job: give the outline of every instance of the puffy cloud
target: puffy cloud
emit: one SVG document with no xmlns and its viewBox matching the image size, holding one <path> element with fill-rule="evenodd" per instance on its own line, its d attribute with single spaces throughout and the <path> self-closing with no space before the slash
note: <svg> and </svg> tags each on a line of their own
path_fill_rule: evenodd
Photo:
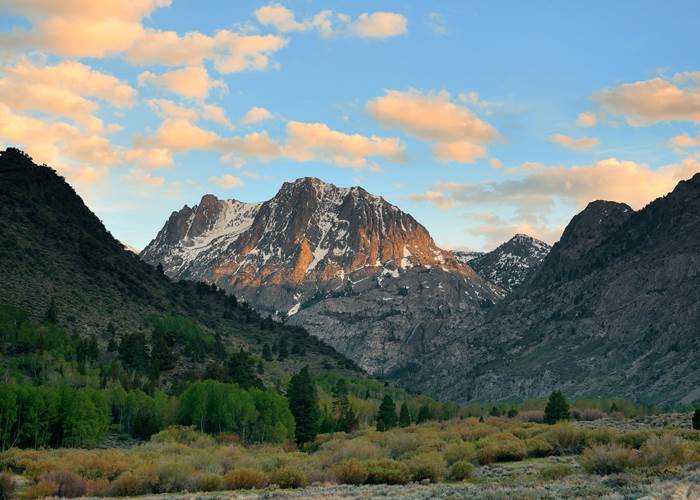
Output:
<svg viewBox="0 0 700 500">
<path fill-rule="evenodd" d="M 700 161 L 690 157 L 678 164 L 667 165 L 654 170 L 645 164 L 611 158 L 588 165 L 566 167 L 562 166 L 549 167 L 532 162 L 512 171 L 521 177 L 502 180 L 476 183 L 438 183 L 427 192 L 411 195 L 412 200 L 430 202 L 443 209 L 459 207 L 477 209 L 482 212 L 485 207 L 492 207 L 496 210 L 513 211 L 514 216 L 506 223 L 512 227 L 505 233 L 498 232 L 498 238 L 513 233 L 513 229 L 535 235 L 552 242 L 560 226 L 569 220 L 563 220 L 558 224 L 548 223 L 556 202 L 577 210 L 596 198 L 624 202 L 637 209 L 672 190 L 680 180 L 686 179 L 700 171 Z"/>
<path fill-rule="evenodd" d="M 597 126 L 598 118 L 596 114 L 591 112 L 583 112 L 578 115 L 576 123 L 580 127 L 586 127 L 591 128 Z"/>
<path fill-rule="evenodd" d="M 484 242 L 483 248 L 488 251 L 494 248 L 513 237 L 516 234 L 526 234 L 547 242 L 551 244 L 557 241 L 560 237 L 564 229 L 564 226 L 549 226 L 542 224 L 519 223 L 511 221 L 496 214 L 485 212 L 471 212 L 466 215 L 467 224 L 466 233 L 470 235 L 482 238 Z"/>
<path fill-rule="evenodd" d="M 241 123 L 246 124 L 253 124 L 268 120 L 273 116 L 271 112 L 265 108 L 261 107 L 251 107 L 246 113 L 241 120 Z"/>
<path fill-rule="evenodd" d="M 204 104 L 200 107 L 191 107 L 183 106 L 169 99 L 150 99 L 146 101 L 148 105 L 155 113 L 164 118 L 177 118 L 191 121 L 200 120 L 206 120 L 214 122 L 229 128 L 234 128 L 234 126 L 227 117 L 223 108 L 214 105 Z"/>
<path fill-rule="evenodd" d="M 171 0 L 137 0 L 133 2 L 124 2 L 120 0 L 102 0 L 98 2 L 87 0 L 78 0 L 67 2 L 58 2 L 50 0 L 0 0 L 0 7 L 24 17 L 31 22 L 31 30 L 15 29 L 0 35 L 0 45 L 12 49 L 38 49 L 69 57 L 101 57 L 126 50 L 143 35 L 142 18 L 148 16 L 156 8 L 169 5 Z"/>
<path fill-rule="evenodd" d="M 407 19 L 402 15 L 396 13 L 386 12 L 375 12 L 370 14 L 364 13 L 359 16 L 356 21 L 349 23 L 348 31 L 357 36 L 367 38 L 387 38 L 396 36 L 406 34 L 408 25 Z"/>
<path fill-rule="evenodd" d="M 260 8 L 255 11 L 255 16 L 260 23 L 266 26 L 270 26 L 282 33 L 316 30 L 324 37 L 337 36 L 350 36 L 380 39 L 402 35 L 407 33 L 408 20 L 402 15 L 397 13 L 379 11 L 371 13 L 362 13 L 355 19 L 348 15 L 327 10 L 323 10 L 311 17 L 302 21 L 296 19 L 295 13 L 285 6 L 278 4 L 271 4 Z"/>
<path fill-rule="evenodd" d="M 266 133 L 252 133 L 242 136 L 222 136 L 202 128 L 184 118 L 166 118 L 152 137 L 141 138 L 136 141 L 137 147 L 155 149 L 164 149 L 174 152 L 182 152 L 192 150 L 210 150 L 222 153 L 226 161 L 238 166 L 251 158 L 261 161 L 285 158 L 300 162 L 313 161 L 320 161 L 344 167 L 361 168 L 367 167 L 376 168 L 368 159 L 372 158 L 381 158 L 393 161 L 404 161 L 404 147 L 398 139 L 373 136 L 369 137 L 358 134 L 348 134 L 330 129 L 326 124 L 318 123 L 288 122 L 286 129 L 285 143 L 280 144 L 271 139 Z"/>
<path fill-rule="evenodd" d="M 192 66 L 164 73 L 160 75 L 156 75 L 149 71 L 141 73 L 138 77 L 139 86 L 148 84 L 163 87 L 173 92 L 189 98 L 202 100 L 207 97 L 211 89 L 227 90 L 226 84 L 221 80 L 212 79 L 205 68 L 201 66 Z"/>
<path fill-rule="evenodd" d="M 253 70 L 264 70 L 271 67 L 270 56 L 287 45 L 287 39 L 274 35 L 245 35 L 226 30 L 219 30 L 213 37 L 197 32 L 188 33 L 182 36 L 173 31 L 163 31 L 147 29 L 138 44 L 134 44 L 126 53 L 127 59 L 136 64 L 160 64 L 168 66 L 199 66 L 206 60 L 213 60 L 215 69 L 220 73 L 232 73 Z"/>
<path fill-rule="evenodd" d="M 584 137 L 575 139 L 563 134 L 554 134 L 549 137 L 550 141 L 565 148 L 577 151 L 584 151 L 592 149 L 595 145 L 599 144 L 599 140 L 597 138 L 589 137 Z"/>
<path fill-rule="evenodd" d="M 628 124 L 635 126 L 644 126 L 666 121 L 689 121 L 700 122 L 700 71 L 690 73 L 678 73 L 670 80 L 659 77 L 654 79 L 623 84 L 612 89 L 605 89 L 595 93 L 593 97 L 606 112 L 623 116 Z"/>
<path fill-rule="evenodd" d="M 137 169 L 132 170 L 126 175 L 122 177 L 123 181 L 140 186 L 144 186 L 154 188 L 159 187 L 163 184 L 164 180 L 164 176 L 154 176 L 147 172 Z"/>
<path fill-rule="evenodd" d="M 4 68 L 0 80 L 0 101 L 15 110 L 37 112 L 70 119 L 90 131 L 97 132 L 102 128 L 102 121 L 94 115 L 100 106 L 86 97 L 97 98 L 118 107 L 131 106 L 135 100 L 135 91 L 131 86 L 111 75 L 94 70 L 85 64 L 69 61 L 64 61 L 54 65 L 36 65 L 26 59 L 20 59 L 14 65 Z M 114 124 L 109 130 L 114 130 Z"/>
<path fill-rule="evenodd" d="M 434 154 L 440 161 L 453 161 L 461 163 L 473 163 L 475 159 L 486 155 L 486 144 L 498 138 L 498 133 L 493 127 L 472 113 L 466 106 L 453 102 L 448 92 L 444 91 L 437 93 L 423 93 L 414 89 L 405 92 L 394 90 L 387 90 L 385 95 L 368 102 L 367 109 L 372 116 L 386 127 L 402 129 L 407 133 L 418 138 L 434 142 Z"/>
<path fill-rule="evenodd" d="M 700 135 L 691 138 L 687 132 L 680 135 L 672 137 L 669 141 L 674 149 L 681 150 L 693 148 L 700 147 Z"/>
<path fill-rule="evenodd" d="M 125 162 L 135 163 L 143 167 L 157 169 L 171 166 L 173 162 L 171 153 L 168 149 L 162 148 L 156 148 L 146 149 L 136 148 L 125 152 L 124 157 Z"/>
<path fill-rule="evenodd" d="M 489 164 L 494 168 L 500 168 L 503 166 L 503 162 L 501 160 L 494 157 L 490 157 L 492 158 L 489 158 Z"/>
<path fill-rule="evenodd" d="M 242 185 L 243 181 L 239 178 L 229 174 L 225 174 L 219 177 L 209 177 L 209 181 L 214 184 L 224 189 L 230 189 L 234 187 Z"/>
<path fill-rule="evenodd" d="M 353 168 L 362 168 L 368 165 L 367 157 L 379 157 L 399 162 L 403 161 L 405 152 L 402 144 L 398 139 L 373 136 L 369 137 L 358 134 L 348 134 L 330 129 L 326 124 L 318 123 L 288 122 L 287 127 L 287 136 L 286 145 L 284 149 L 285 155 L 297 161 L 309 161 L 315 159 Z"/>
</svg>

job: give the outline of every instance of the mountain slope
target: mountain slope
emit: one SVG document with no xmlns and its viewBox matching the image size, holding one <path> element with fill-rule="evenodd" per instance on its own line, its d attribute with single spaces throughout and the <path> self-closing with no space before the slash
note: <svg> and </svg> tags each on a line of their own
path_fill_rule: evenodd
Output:
<svg viewBox="0 0 700 500">
<path fill-rule="evenodd" d="M 69 185 L 50 168 L 33 164 L 31 159 L 16 149 L 9 148 L 0 155 L 0 288 L 0 303 L 15 305 L 29 311 L 34 319 L 42 319 L 50 304 L 55 304 L 59 326 L 83 336 L 95 335 L 102 347 L 107 343 L 109 324 L 113 325 L 120 336 L 136 333 L 150 335 L 153 316 L 181 316 L 232 348 L 240 346 L 259 355 L 265 343 L 276 345 L 283 337 L 294 354 L 282 363 L 271 363 L 278 370 L 295 370 L 304 364 L 341 369 L 352 367 L 352 363 L 329 347 L 299 328 L 286 327 L 263 320 L 247 306 L 238 304 L 219 290 L 201 283 L 173 283 L 153 267 L 146 264 L 113 237 Z M 180 378 L 191 372 L 202 374 L 205 363 L 193 364 L 181 358 L 169 375 L 170 379 Z"/>
<path fill-rule="evenodd" d="M 516 235 L 490 252 L 478 255 L 468 261 L 469 265 L 484 278 L 510 292 L 523 283 L 538 269 L 551 249 L 547 243 L 527 235 L 521 234 Z"/>
<path fill-rule="evenodd" d="M 435 335 L 481 313 L 500 299 L 504 292 L 498 287 L 484 280 L 470 267 L 436 245 L 425 228 L 409 215 L 384 200 L 358 187 L 340 188 L 313 178 L 303 178 L 291 183 L 285 183 L 272 199 L 258 204 L 246 204 L 233 200 L 219 200 L 208 194 L 199 204 L 173 213 L 163 228 L 140 255 L 147 263 L 163 265 L 166 273 L 173 278 L 203 280 L 233 291 L 260 311 L 288 319 L 288 323 L 301 325 L 374 373 L 382 373 L 417 354 L 413 339 L 424 337 L 421 333 Z M 455 314 L 461 317 L 440 321 Z"/>
<path fill-rule="evenodd" d="M 700 173 L 691 179 L 679 183 L 672 193 L 635 212 L 623 204 L 599 201 L 592 203 L 574 218 L 532 279 L 492 309 L 482 325 L 464 331 L 443 353 L 436 352 L 400 378 L 403 383 L 458 400 L 542 397 L 555 387 L 572 396 L 615 395 L 654 403 L 691 402 L 700 399 L 700 194 Z"/>
</svg>

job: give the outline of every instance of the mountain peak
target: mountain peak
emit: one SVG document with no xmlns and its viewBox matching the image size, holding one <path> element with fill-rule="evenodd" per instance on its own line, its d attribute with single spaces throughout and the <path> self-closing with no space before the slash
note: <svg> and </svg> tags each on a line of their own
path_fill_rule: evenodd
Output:
<svg viewBox="0 0 700 500">
<path fill-rule="evenodd" d="M 495 284 L 508 291 L 512 291 L 528 279 L 539 267 L 549 252 L 551 248 L 548 244 L 527 234 L 518 233 L 492 251 L 484 254 L 479 255 L 469 261 L 469 265 L 475 269 L 480 275 Z"/>
</svg>

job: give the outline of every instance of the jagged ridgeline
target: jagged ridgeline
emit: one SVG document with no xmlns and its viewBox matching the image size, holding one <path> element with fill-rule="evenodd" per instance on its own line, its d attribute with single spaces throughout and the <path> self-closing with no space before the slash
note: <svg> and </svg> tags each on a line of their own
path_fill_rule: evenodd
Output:
<svg viewBox="0 0 700 500">
<path fill-rule="evenodd" d="M 36 381 L 55 384 L 64 381 L 79 384 L 96 379 L 118 378 L 126 387 L 169 386 L 208 376 L 233 381 L 249 372 L 269 386 L 286 379 L 287 374 L 307 364 L 314 370 L 337 370 L 361 376 L 354 364 L 300 327 L 285 326 L 262 317 L 246 305 L 213 286 L 185 281 L 174 283 L 158 269 L 143 262 L 114 238 L 69 185 L 49 167 L 36 165 L 21 151 L 10 148 L 0 154 L 0 305 L 0 341 L 1 371 L 5 379 Z M 249 365 L 253 370 L 240 369 Z"/>
</svg>

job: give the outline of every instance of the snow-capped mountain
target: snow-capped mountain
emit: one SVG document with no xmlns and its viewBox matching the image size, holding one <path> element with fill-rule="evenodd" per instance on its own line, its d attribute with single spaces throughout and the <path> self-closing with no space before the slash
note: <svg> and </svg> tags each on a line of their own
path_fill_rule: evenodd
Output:
<svg viewBox="0 0 700 500">
<path fill-rule="evenodd" d="M 141 253 L 142 259 L 153 264 L 161 263 L 166 273 L 173 278 L 207 281 L 232 291 L 262 312 L 289 318 L 289 322 L 302 324 L 372 372 L 381 372 L 391 368 L 401 350 L 407 353 L 406 338 L 431 324 L 431 335 L 440 330 L 438 316 L 446 318 L 451 310 L 469 315 L 494 304 L 504 295 L 504 291 L 481 277 L 469 266 L 436 245 L 425 228 L 397 207 L 359 187 L 340 188 L 313 178 L 303 178 L 283 185 L 273 198 L 262 203 L 244 203 L 234 200 L 221 200 L 206 194 L 199 204 L 173 213 L 156 237 Z"/>
<path fill-rule="evenodd" d="M 516 234 L 515 236 L 492 251 L 466 259 L 466 252 L 456 258 L 463 260 L 483 277 L 493 283 L 510 292 L 516 287 L 525 282 L 540 266 L 551 249 L 550 245 L 533 237 L 523 234 Z"/>
</svg>

